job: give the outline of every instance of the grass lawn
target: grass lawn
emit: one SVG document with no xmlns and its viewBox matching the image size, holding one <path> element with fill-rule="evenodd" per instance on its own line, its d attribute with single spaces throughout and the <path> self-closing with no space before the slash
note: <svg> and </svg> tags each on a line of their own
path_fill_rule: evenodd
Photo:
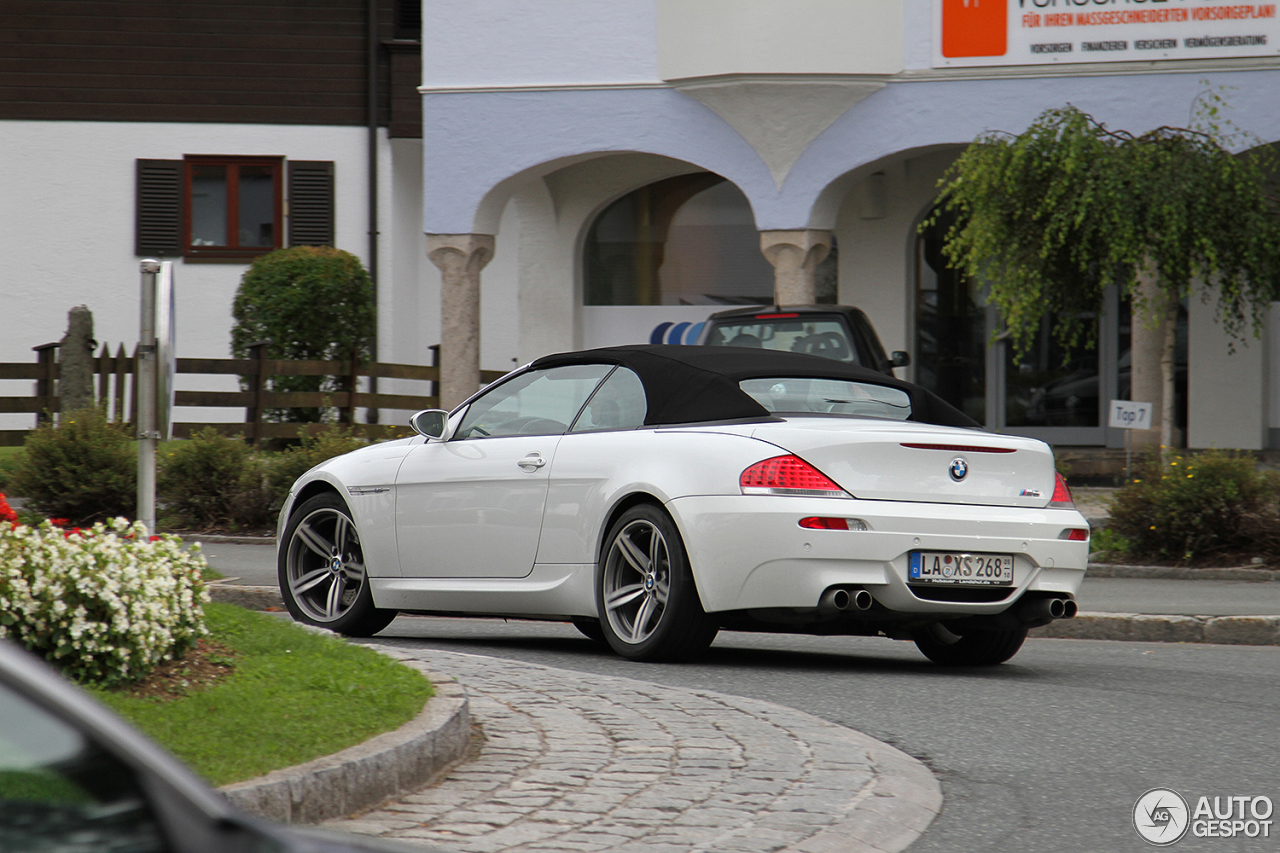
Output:
<svg viewBox="0 0 1280 853">
<path fill-rule="evenodd" d="M 420 713 L 431 692 L 431 684 L 418 673 L 365 647 L 349 644 L 336 637 L 313 633 L 286 621 L 230 605 L 210 604 L 205 607 L 211 640 L 233 650 L 234 672 L 213 686 L 172 700 L 132 697 L 116 691 L 93 690 L 94 695 L 152 737 L 217 786 L 243 780 L 336 752 L 401 725 Z"/>
</svg>

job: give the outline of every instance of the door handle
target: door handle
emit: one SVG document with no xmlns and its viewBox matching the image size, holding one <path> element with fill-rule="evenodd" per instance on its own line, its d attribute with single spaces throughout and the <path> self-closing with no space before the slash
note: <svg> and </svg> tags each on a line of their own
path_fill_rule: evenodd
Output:
<svg viewBox="0 0 1280 853">
<path fill-rule="evenodd" d="M 516 463 L 523 470 L 527 472 L 532 472 L 542 467 L 546 464 L 546 459 L 536 452 L 527 455 Z"/>
</svg>

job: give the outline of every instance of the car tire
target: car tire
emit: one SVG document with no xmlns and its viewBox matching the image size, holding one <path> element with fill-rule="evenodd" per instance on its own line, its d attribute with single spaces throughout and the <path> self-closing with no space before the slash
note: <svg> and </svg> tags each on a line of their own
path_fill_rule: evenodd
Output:
<svg viewBox="0 0 1280 853">
<path fill-rule="evenodd" d="M 704 612 L 682 541 L 671 517 L 654 504 L 639 504 L 625 511 L 608 531 L 595 574 L 599 623 L 608 644 L 617 654 L 635 661 L 687 661 L 699 656 L 710 646 L 718 631 L 718 624 Z"/>
<path fill-rule="evenodd" d="M 1001 664 L 1012 658 L 1021 647 L 1027 635 L 1027 629 L 972 631 L 962 635 L 955 634 L 941 623 L 933 623 L 912 632 L 912 638 L 919 650 L 934 663 L 945 666 L 985 666 Z"/>
<path fill-rule="evenodd" d="M 325 493 L 311 498 L 294 509 L 290 516 L 278 556 L 278 580 L 286 608 L 295 620 L 354 637 L 369 637 L 388 626 L 398 613 L 393 610 L 378 609 L 374 606 L 357 528 L 346 504 L 335 493 Z"/>
</svg>

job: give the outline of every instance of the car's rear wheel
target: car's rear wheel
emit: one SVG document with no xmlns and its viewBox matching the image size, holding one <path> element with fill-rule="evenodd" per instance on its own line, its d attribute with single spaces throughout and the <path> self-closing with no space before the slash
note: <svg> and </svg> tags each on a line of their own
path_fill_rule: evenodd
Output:
<svg viewBox="0 0 1280 853">
<path fill-rule="evenodd" d="M 336 494 L 326 493 L 305 501 L 291 514 L 278 559 L 278 576 L 283 599 L 290 614 L 298 621 L 322 627 L 350 636 L 371 636 L 386 627 L 396 617 L 396 611 L 374 608 L 357 527 L 345 503 Z"/>
<path fill-rule="evenodd" d="M 618 654 L 636 661 L 684 661 L 695 657 L 711 646 L 719 627 L 703 610 L 681 538 L 670 516 L 653 504 L 641 504 L 628 509 L 609 530 L 596 573 L 599 622 L 606 641 Z"/>
<path fill-rule="evenodd" d="M 912 631 L 912 638 L 920 651 L 933 662 L 945 666 L 983 666 L 1000 664 L 1012 658 L 1021 647 L 1027 635 L 1027 628 L 1004 630 L 972 631 L 963 634 L 954 633 L 942 623 L 934 623 Z"/>
</svg>

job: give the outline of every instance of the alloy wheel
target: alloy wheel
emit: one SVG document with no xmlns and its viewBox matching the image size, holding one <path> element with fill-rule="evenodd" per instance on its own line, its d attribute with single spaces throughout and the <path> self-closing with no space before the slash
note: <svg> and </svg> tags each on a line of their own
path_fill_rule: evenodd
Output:
<svg viewBox="0 0 1280 853">
<path fill-rule="evenodd" d="M 287 582 L 292 598 L 307 617 L 321 623 L 334 622 L 350 612 L 358 597 L 366 577 L 363 555 L 355 525 L 344 512 L 326 507 L 311 512 L 295 528 L 288 545 L 287 558 Z"/>
<path fill-rule="evenodd" d="M 612 540 L 605 562 L 602 587 L 605 611 L 614 634 L 625 643 L 638 644 L 652 636 L 666 612 L 671 590 L 671 567 L 668 543 L 660 530 L 648 520 L 638 519 L 623 527 Z"/>
</svg>

